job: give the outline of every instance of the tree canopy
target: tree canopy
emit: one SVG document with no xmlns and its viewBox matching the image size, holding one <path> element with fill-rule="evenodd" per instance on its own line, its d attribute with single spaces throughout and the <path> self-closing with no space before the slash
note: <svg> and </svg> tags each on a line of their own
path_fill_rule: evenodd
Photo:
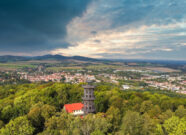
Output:
<svg viewBox="0 0 186 135">
<path fill-rule="evenodd" d="M 134 91 L 122 91 L 116 86 L 104 84 L 98 85 L 95 90 L 95 105 L 97 112 L 96 114 L 89 114 L 83 117 L 76 117 L 63 111 L 64 104 L 71 103 L 82 102 L 83 89 L 80 84 L 74 84 L 54 83 L 39 84 L 35 83 L 28 84 L 6 85 L 0 86 L 0 134 L 5 135 L 30 135 L 34 134 L 43 135 L 116 135 L 184 135 L 186 132 L 186 98 L 183 96 L 180 97 L 176 95 L 167 93 L 164 94 L 152 91 L 148 92 Z"/>
</svg>

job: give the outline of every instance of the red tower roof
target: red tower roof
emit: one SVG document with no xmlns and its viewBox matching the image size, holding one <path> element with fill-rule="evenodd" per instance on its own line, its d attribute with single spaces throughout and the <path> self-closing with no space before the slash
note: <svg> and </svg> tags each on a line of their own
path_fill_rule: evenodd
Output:
<svg viewBox="0 0 186 135">
<path fill-rule="evenodd" d="M 82 110 L 83 106 L 83 104 L 81 103 L 75 103 L 71 104 L 66 104 L 64 105 L 66 112 L 71 113 L 76 110 Z"/>
</svg>

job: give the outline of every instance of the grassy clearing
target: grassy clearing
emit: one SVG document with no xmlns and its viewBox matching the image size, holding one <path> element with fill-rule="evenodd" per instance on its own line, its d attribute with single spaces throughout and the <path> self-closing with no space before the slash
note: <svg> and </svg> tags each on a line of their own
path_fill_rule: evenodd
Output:
<svg viewBox="0 0 186 135">
<path fill-rule="evenodd" d="M 69 70 L 81 70 L 83 68 L 81 67 L 50 67 L 48 68 L 47 69 L 47 70 L 52 71 L 56 71 Z"/>
<path fill-rule="evenodd" d="M 34 68 L 35 66 L 34 65 L 19 63 L 0 63 L 0 68 L 3 69 L 18 69 L 27 67 L 30 68 Z"/>
<path fill-rule="evenodd" d="M 170 69 L 172 68 L 160 67 L 146 67 L 146 69 L 154 71 L 163 72 L 169 72 L 167 73 L 176 72 L 180 72 L 180 70 Z"/>
</svg>

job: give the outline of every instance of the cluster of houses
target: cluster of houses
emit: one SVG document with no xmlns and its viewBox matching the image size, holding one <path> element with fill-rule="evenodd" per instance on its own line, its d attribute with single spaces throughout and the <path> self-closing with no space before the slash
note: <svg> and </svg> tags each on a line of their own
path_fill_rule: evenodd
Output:
<svg viewBox="0 0 186 135">
<path fill-rule="evenodd" d="M 168 82 L 161 82 L 163 83 L 152 81 L 147 81 L 145 82 L 149 84 L 149 86 L 150 86 L 162 89 L 167 89 L 168 90 L 175 91 L 184 90 L 185 88 L 184 87 L 175 85 Z"/>
<path fill-rule="evenodd" d="M 29 74 L 25 72 L 18 72 L 19 76 L 20 74 L 20 79 L 25 79 L 30 81 L 31 82 L 39 82 L 43 81 L 46 82 L 50 81 L 57 82 L 74 83 L 78 83 L 85 82 L 88 80 L 96 82 L 98 82 L 98 83 L 102 81 L 107 82 L 118 84 L 119 82 L 119 80 L 125 80 L 142 81 L 148 84 L 148 86 L 152 86 L 152 87 L 174 91 L 182 93 L 184 93 L 186 84 L 186 82 L 184 74 L 182 75 L 170 76 L 172 75 L 166 74 L 150 74 L 147 72 L 140 70 L 133 70 L 131 69 L 126 71 L 135 72 L 139 72 L 141 73 L 141 77 L 138 79 L 134 79 L 128 78 L 125 76 L 120 76 L 116 74 L 118 72 L 123 70 L 115 70 L 114 72 L 110 73 L 103 73 L 95 75 L 91 75 L 90 71 L 89 71 L 85 74 L 80 73 L 82 72 L 73 73 L 64 71 L 62 72 L 55 73 L 49 74 L 45 74 L 42 72 L 35 73 L 31 74 Z M 124 90 L 130 89 L 133 86 L 124 85 L 122 86 Z M 1 83 L 2 82 L 4 81 L 3 78 L 0 78 Z M 159 80 L 165 80 L 163 81 L 157 81 Z"/>
<path fill-rule="evenodd" d="M 21 79 L 29 80 L 31 82 L 36 82 L 45 81 L 43 82 L 53 81 L 60 82 L 61 78 L 62 78 L 60 73 L 53 73 L 55 74 L 45 75 L 29 75 L 25 74 L 24 76 L 21 76 Z"/>
<path fill-rule="evenodd" d="M 96 79 L 94 75 L 86 75 L 88 74 L 82 75 L 81 73 L 71 74 L 67 72 L 59 72 L 61 73 L 56 73 L 44 75 L 41 74 L 29 75 L 26 73 L 20 73 L 21 77 L 19 78 L 23 79 L 28 80 L 31 82 L 42 82 L 40 81 L 49 82 L 47 81 L 60 82 L 63 78 L 63 81 L 69 83 L 69 82 L 73 83 L 77 83 L 86 82 L 86 80 L 94 81 L 98 81 L 96 82 L 100 81 Z"/>
<path fill-rule="evenodd" d="M 82 73 L 77 73 L 73 75 L 72 75 L 68 73 L 64 75 L 65 81 L 65 82 L 69 83 L 68 82 L 80 83 L 81 82 L 86 82 L 86 80 L 94 81 L 98 81 L 97 80 L 94 75 L 84 74 L 86 75 L 80 74 Z"/>
</svg>

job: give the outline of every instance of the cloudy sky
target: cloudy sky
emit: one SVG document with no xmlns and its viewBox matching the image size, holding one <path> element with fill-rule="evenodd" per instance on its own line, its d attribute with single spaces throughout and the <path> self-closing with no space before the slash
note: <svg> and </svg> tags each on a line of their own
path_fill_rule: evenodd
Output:
<svg viewBox="0 0 186 135">
<path fill-rule="evenodd" d="M 26 55 L 31 56 L 49 54 L 58 54 L 70 56 L 77 55 L 97 58 L 128 59 L 161 59 L 186 60 L 186 0 L 0 0 L 0 55 Z"/>
</svg>

